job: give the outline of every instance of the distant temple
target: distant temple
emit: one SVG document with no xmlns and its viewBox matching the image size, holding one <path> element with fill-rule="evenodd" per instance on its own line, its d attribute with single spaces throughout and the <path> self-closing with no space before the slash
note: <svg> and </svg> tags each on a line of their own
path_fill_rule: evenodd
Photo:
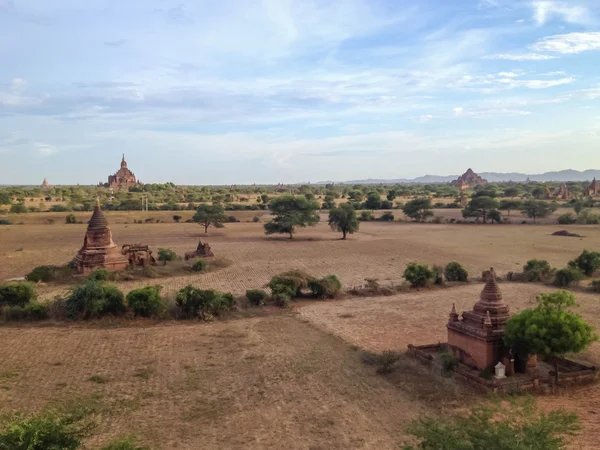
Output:
<svg viewBox="0 0 600 450">
<path fill-rule="evenodd" d="M 488 182 L 480 176 L 475 173 L 470 167 L 467 171 L 456 180 L 450 183 L 454 186 L 460 191 L 469 189 L 469 188 L 480 185 L 486 185 Z"/>
<path fill-rule="evenodd" d="M 49 189 L 53 188 L 52 187 L 47 180 L 47 178 L 44 178 L 43 182 L 41 186 L 41 188 L 45 190 Z"/>
<path fill-rule="evenodd" d="M 77 273 L 86 275 L 97 269 L 106 269 L 110 271 L 120 271 L 126 268 L 128 261 L 126 257 L 121 253 L 112 239 L 112 234 L 107 221 L 101 209 L 99 200 L 97 200 L 92 217 L 90 219 L 82 247 L 77 254 L 74 261 Z"/>
<path fill-rule="evenodd" d="M 123 156 L 120 169 L 113 175 L 108 177 L 108 183 L 105 184 L 105 187 L 112 188 L 127 188 L 135 186 L 138 182 L 134 173 L 128 169 L 126 160 L 123 153 Z"/>
<path fill-rule="evenodd" d="M 594 178 L 592 182 L 589 187 L 584 190 L 584 195 L 587 196 L 596 196 L 600 195 L 600 189 L 598 185 L 598 183 L 595 177 Z"/>
</svg>

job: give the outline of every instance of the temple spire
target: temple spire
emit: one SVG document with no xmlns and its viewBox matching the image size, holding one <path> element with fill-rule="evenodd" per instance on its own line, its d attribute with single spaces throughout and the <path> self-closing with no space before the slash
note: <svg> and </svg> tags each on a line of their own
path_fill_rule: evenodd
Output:
<svg viewBox="0 0 600 450">
<path fill-rule="evenodd" d="M 121 168 L 127 168 L 127 163 L 125 159 L 124 152 L 122 156 Z"/>
<path fill-rule="evenodd" d="M 455 303 L 453 303 L 451 312 L 450 312 L 449 316 L 449 320 L 450 322 L 454 322 L 458 321 L 459 316 L 457 312 L 455 307 Z"/>
</svg>

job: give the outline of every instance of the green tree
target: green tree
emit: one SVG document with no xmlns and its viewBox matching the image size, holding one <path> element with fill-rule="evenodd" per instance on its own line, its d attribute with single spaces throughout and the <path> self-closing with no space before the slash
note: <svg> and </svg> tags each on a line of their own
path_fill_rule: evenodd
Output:
<svg viewBox="0 0 600 450">
<path fill-rule="evenodd" d="M 523 204 L 520 200 L 500 200 L 500 205 L 498 209 L 507 211 L 507 216 L 511 217 L 510 216 L 511 211 L 515 210 L 519 210 L 522 208 Z"/>
<path fill-rule="evenodd" d="M 354 201 L 361 202 L 364 197 L 364 193 L 361 191 L 356 189 L 352 189 L 354 190 L 349 191 L 347 195 L 349 199 L 349 200 Z"/>
<path fill-rule="evenodd" d="M 389 202 L 393 201 L 398 196 L 398 192 L 394 189 L 390 189 L 388 192 L 386 197 Z"/>
<path fill-rule="evenodd" d="M 542 186 L 537 186 L 539 187 L 534 188 L 531 194 L 535 199 L 542 199 L 547 198 L 548 194 L 546 188 Z"/>
<path fill-rule="evenodd" d="M 0 192 L 0 205 L 7 205 L 11 204 L 12 200 L 10 194 L 6 192 Z"/>
<path fill-rule="evenodd" d="M 430 199 L 426 198 L 418 198 L 413 200 L 406 203 L 402 208 L 405 215 L 414 220 L 424 222 L 427 218 L 433 216 L 433 211 L 431 211 L 432 205 Z"/>
<path fill-rule="evenodd" d="M 12 204 L 10 209 L 10 213 L 15 213 L 17 214 L 29 212 L 23 201 L 19 203 L 15 204 Z"/>
<path fill-rule="evenodd" d="M 463 211 L 463 217 L 482 217 L 483 223 L 487 223 L 488 216 L 490 212 L 495 210 L 498 208 L 499 204 L 497 200 L 488 196 L 480 196 L 472 199 Z"/>
<path fill-rule="evenodd" d="M 172 261 L 176 259 L 178 257 L 177 256 L 176 252 L 170 249 L 166 248 L 159 248 L 158 251 L 158 259 L 159 261 L 163 261 L 163 264 L 166 265 L 168 261 Z"/>
<path fill-rule="evenodd" d="M 543 201 L 532 200 L 528 200 L 523 203 L 522 210 L 522 214 L 526 215 L 534 220 L 534 224 L 537 223 L 537 219 L 546 217 L 553 213 L 556 209 L 556 206 L 547 202 Z"/>
<path fill-rule="evenodd" d="M 382 202 L 380 196 L 380 194 L 376 192 L 369 192 L 367 196 L 367 199 L 365 203 L 365 208 L 368 209 L 373 210 L 380 209 L 381 207 Z"/>
<path fill-rule="evenodd" d="M 193 221 L 202 225 L 205 230 L 205 234 L 207 234 L 208 229 L 211 225 L 216 227 L 220 227 L 228 219 L 221 204 L 215 203 L 211 205 L 204 204 L 200 205 L 192 219 Z"/>
<path fill-rule="evenodd" d="M 286 194 L 271 201 L 269 205 L 269 209 L 275 216 L 272 220 L 264 225 L 265 230 L 265 234 L 288 234 L 291 240 L 296 228 L 316 225 L 320 219 L 318 213 L 319 205 L 317 201 L 313 200 L 309 200 L 304 196 L 300 195 L 296 196 Z"/>
<path fill-rule="evenodd" d="M 575 435 L 580 428 L 575 414 L 560 410 L 547 413 L 540 413 L 535 409 L 532 398 L 512 399 L 508 407 L 500 402 L 478 405 L 472 408 L 469 414 L 462 414 L 454 417 L 426 418 L 414 421 L 407 430 L 420 441 L 416 446 L 406 445 L 404 450 L 478 450 L 482 449 L 505 450 L 566 450 L 565 437 Z"/>
<path fill-rule="evenodd" d="M 517 197 L 520 193 L 520 192 L 519 188 L 515 187 L 510 187 L 504 190 L 504 196 L 513 199 L 511 198 Z"/>
<path fill-rule="evenodd" d="M 330 210 L 329 219 L 328 223 L 333 230 L 343 233 L 343 240 L 347 239 L 347 234 L 352 234 L 359 230 L 359 222 L 357 218 L 356 212 L 350 203 L 344 203 L 338 207 Z"/>
<path fill-rule="evenodd" d="M 592 327 L 584 321 L 580 315 L 569 310 L 570 307 L 576 306 L 575 297 L 573 293 L 565 291 L 554 292 L 537 296 L 537 307 L 524 310 L 512 316 L 507 323 L 505 332 L 504 341 L 506 346 L 513 349 L 522 359 L 526 359 L 531 355 L 538 355 L 542 357 L 562 357 L 567 353 L 579 353 L 599 338 L 594 333 Z M 558 383 L 558 363 L 555 358 L 555 382 Z"/>
</svg>

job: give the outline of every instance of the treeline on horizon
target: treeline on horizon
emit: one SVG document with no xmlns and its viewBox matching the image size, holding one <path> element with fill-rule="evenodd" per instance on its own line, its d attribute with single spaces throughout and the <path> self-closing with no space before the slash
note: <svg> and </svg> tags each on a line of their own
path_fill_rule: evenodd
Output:
<svg viewBox="0 0 600 450">
<path fill-rule="evenodd" d="M 269 185 L 237 186 L 178 186 L 173 183 L 158 184 L 141 184 L 132 188 L 112 191 L 107 188 L 95 186 L 56 186 L 46 190 L 39 187 L 7 186 L 0 188 L 0 214 L 48 211 L 56 212 L 77 211 L 93 211 L 96 198 L 100 199 L 103 209 L 125 211 L 142 209 L 143 201 L 147 198 L 149 210 L 195 210 L 201 203 L 221 203 L 226 210 L 266 210 L 270 199 L 283 194 L 301 195 L 322 201 L 322 209 L 331 209 L 338 199 L 345 199 L 357 209 L 396 209 L 402 207 L 402 203 L 397 199 L 430 198 L 434 208 L 462 208 L 460 201 L 461 192 L 449 183 L 413 184 L 394 183 L 382 184 Z M 528 182 L 498 182 L 476 187 L 464 193 L 468 197 L 485 195 L 494 198 L 558 200 L 555 195 L 562 185 L 566 184 L 573 201 L 583 198 L 583 192 L 590 182 Z M 435 202 L 435 199 L 454 199 L 454 202 Z"/>
</svg>

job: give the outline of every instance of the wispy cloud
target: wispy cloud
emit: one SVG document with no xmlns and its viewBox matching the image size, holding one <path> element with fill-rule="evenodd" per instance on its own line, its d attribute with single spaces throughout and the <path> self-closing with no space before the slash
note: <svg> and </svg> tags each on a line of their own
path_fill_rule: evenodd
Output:
<svg viewBox="0 0 600 450">
<path fill-rule="evenodd" d="M 533 18 L 538 26 L 542 26 L 554 18 L 557 18 L 569 23 L 580 24 L 584 24 L 589 23 L 590 19 L 591 13 L 586 7 L 579 5 L 575 5 L 560 1 L 544 0 L 542 1 L 535 1 L 532 3 L 533 9 Z"/>
<path fill-rule="evenodd" d="M 564 54 L 576 54 L 592 50 L 600 50 L 600 32 L 584 32 L 582 33 L 572 33 L 550 36 L 542 39 L 531 46 L 531 49 L 540 52 L 550 52 Z"/>
<path fill-rule="evenodd" d="M 512 54 L 508 54 L 500 54 L 490 55 L 484 56 L 484 59 L 493 60 L 499 60 L 522 61 L 540 61 L 556 59 L 558 58 L 558 56 L 536 53 Z"/>
</svg>

